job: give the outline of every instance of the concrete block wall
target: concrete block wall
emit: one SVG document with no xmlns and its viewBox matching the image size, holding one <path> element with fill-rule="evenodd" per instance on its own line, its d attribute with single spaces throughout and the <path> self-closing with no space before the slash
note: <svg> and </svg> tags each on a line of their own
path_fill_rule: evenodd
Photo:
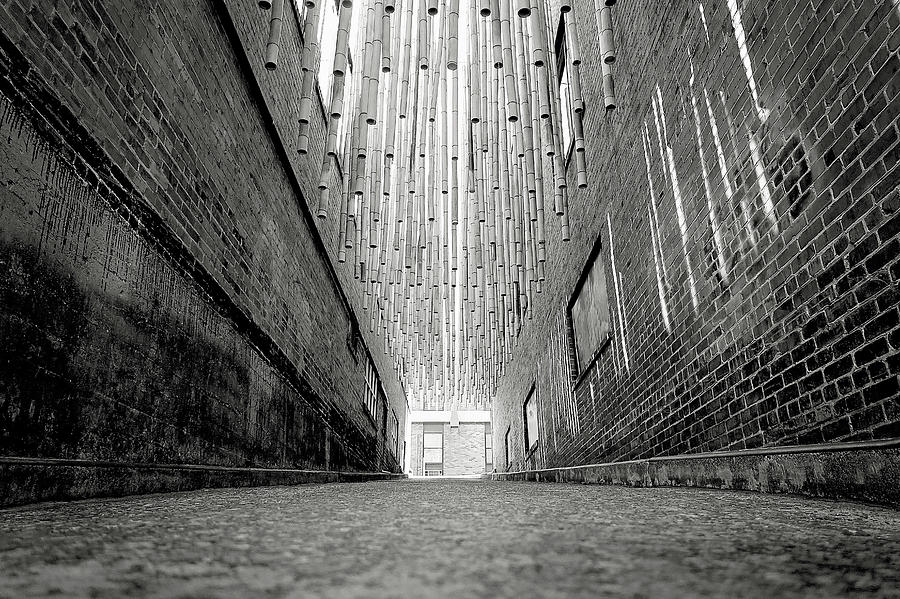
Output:
<svg viewBox="0 0 900 599">
<path fill-rule="evenodd" d="M 547 281 L 519 335 L 494 404 L 494 447 L 501 448 L 506 428 L 511 425 L 512 459 L 497 470 L 576 465 L 704 451 L 900 437 L 900 239 L 898 116 L 900 112 L 900 9 L 893 0 L 770 2 L 764 0 L 620 2 L 612 9 L 618 55 L 614 68 L 618 109 L 608 114 L 603 107 L 599 45 L 592 0 L 574 0 L 584 96 L 588 187 L 575 190 L 573 166 L 569 170 L 571 242 L 562 243 L 556 222 L 549 226 Z M 566 308 L 597 238 L 606 272 L 612 331 L 609 344 L 583 374 L 571 371 Z M 533 384 L 539 404 L 540 441 L 535 452 L 525 456 L 522 404 Z"/>
<path fill-rule="evenodd" d="M 363 400 L 366 352 L 371 352 L 388 400 L 379 410 L 394 409 L 403 431 L 407 400 L 379 339 L 372 336 L 352 272 L 334 259 L 333 224 L 313 221 L 307 204 L 315 197 L 324 132 L 322 113 L 314 113 L 309 157 L 296 153 L 296 74 L 300 60 L 296 22 L 286 18 L 280 70 L 271 75 L 262 69 L 265 16 L 250 2 L 153 3 L 30 0 L 0 5 L 0 264 L 2 363 L 0 370 L 0 455 L 150 462 L 179 462 L 347 470 L 400 470 L 383 430 L 384 417 L 370 418 Z"/>
</svg>

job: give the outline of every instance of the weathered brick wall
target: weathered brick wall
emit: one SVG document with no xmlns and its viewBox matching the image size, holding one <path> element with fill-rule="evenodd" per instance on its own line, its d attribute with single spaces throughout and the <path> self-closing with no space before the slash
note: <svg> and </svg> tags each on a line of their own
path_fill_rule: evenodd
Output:
<svg viewBox="0 0 900 599">
<path fill-rule="evenodd" d="M 0 374 L 0 455 L 187 462 L 364 470 L 399 467 L 363 403 L 366 344 L 380 373 L 389 404 L 404 427 L 407 401 L 379 341 L 370 336 L 352 273 L 331 259 L 333 226 L 324 220 L 320 234 L 305 205 L 314 202 L 324 127 L 320 112 L 314 115 L 309 159 L 295 151 L 297 87 L 291 76 L 299 68 L 296 23 L 287 18 L 280 69 L 273 76 L 262 69 L 264 15 L 251 2 L 139 3 L 34 0 L 0 5 L 0 181 L 0 337 L 4 354 Z M 363 321 L 361 343 L 347 343 L 353 320 Z"/>
<path fill-rule="evenodd" d="M 572 465 L 687 452 L 885 438 L 900 435 L 898 288 L 900 281 L 900 221 L 898 119 L 900 112 L 900 11 L 893 0 L 766 2 L 762 0 L 619 2 L 613 10 L 618 57 L 614 68 L 619 110 L 605 114 L 600 83 L 599 47 L 592 0 L 576 0 L 586 112 L 588 188 L 576 191 L 571 170 L 569 204 L 573 233 L 571 243 L 561 244 L 557 227 L 551 227 L 546 285 L 520 335 L 494 406 L 495 447 L 501 448 L 507 425 L 512 425 L 512 468 Z M 580 382 L 574 385 L 568 368 L 565 308 L 598 235 L 601 239 L 613 328 L 611 341 Z M 523 459 L 522 403 L 534 381 L 539 402 L 541 442 L 533 455 Z M 742 54 L 735 25 L 737 12 L 747 40 Z"/>
</svg>

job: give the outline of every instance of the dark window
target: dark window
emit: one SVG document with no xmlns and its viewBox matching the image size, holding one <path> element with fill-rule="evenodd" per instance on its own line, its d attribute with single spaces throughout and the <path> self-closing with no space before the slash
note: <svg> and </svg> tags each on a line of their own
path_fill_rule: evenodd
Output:
<svg viewBox="0 0 900 599">
<path fill-rule="evenodd" d="M 574 363 L 573 376 L 578 376 L 593 362 L 606 345 L 610 337 L 610 319 L 605 268 L 600 252 L 600 242 L 599 237 L 570 301 L 568 313 L 572 329 L 572 350 L 574 354 Z"/>
</svg>

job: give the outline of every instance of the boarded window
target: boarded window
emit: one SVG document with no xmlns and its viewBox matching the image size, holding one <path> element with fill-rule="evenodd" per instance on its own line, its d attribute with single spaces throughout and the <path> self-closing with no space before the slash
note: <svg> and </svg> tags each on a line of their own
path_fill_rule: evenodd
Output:
<svg viewBox="0 0 900 599">
<path fill-rule="evenodd" d="M 610 321 L 605 268 L 598 246 L 595 250 L 570 302 L 570 315 L 572 323 L 577 374 L 581 372 L 589 366 L 606 344 L 610 335 Z"/>
</svg>

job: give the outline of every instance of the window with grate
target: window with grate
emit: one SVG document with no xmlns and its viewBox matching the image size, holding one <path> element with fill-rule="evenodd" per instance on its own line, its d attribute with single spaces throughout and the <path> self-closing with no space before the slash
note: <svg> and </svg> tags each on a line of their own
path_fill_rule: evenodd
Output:
<svg viewBox="0 0 900 599">
<path fill-rule="evenodd" d="M 377 420 L 378 389 L 379 385 L 378 380 L 377 373 L 372 363 L 371 359 L 367 358 L 366 365 L 366 386 L 364 391 L 366 407 L 373 419 Z"/>
</svg>

